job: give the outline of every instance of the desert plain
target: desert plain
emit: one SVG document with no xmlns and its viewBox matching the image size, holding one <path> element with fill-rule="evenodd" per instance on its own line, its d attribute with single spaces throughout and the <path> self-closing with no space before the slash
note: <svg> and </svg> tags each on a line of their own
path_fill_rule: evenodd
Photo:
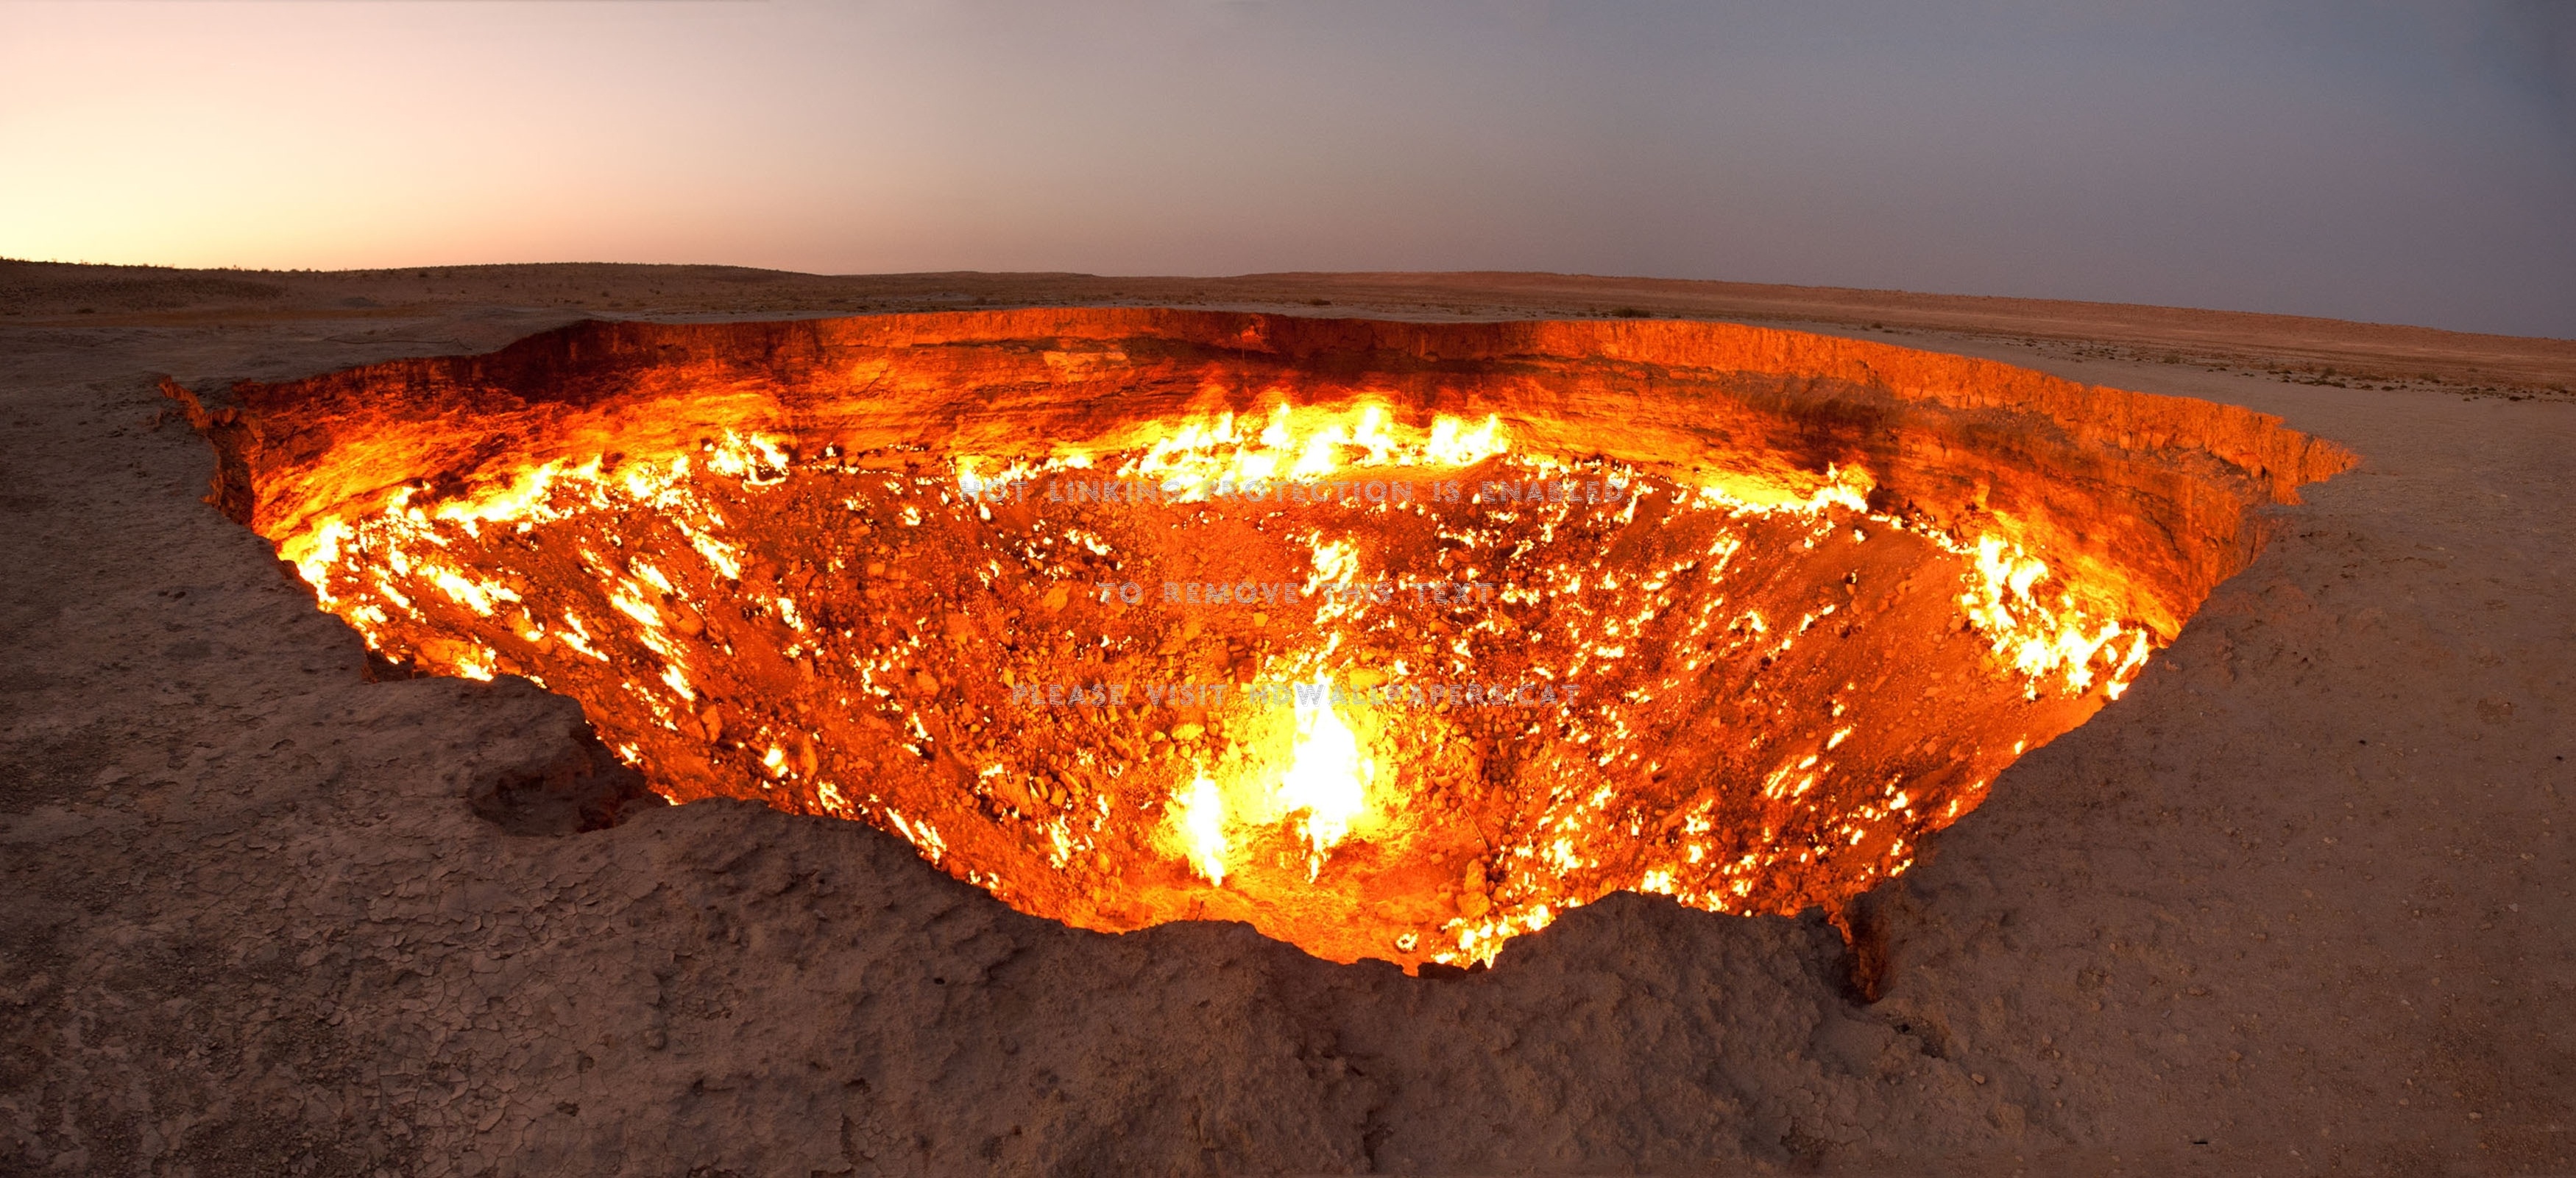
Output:
<svg viewBox="0 0 2576 1178">
<path fill-rule="evenodd" d="M 0 1170 L 107 1174 L 1792 1173 L 2576 1173 L 2576 857 L 2570 850 L 2575 551 L 2576 343 L 2166 308 L 1530 274 L 1270 275 L 1208 279 L 979 274 L 825 277 L 712 267 L 504 266 L 331 273 L 181 271 L 0 262 L 0 571 Z M 1822 916 L 1738 919 L 1629 894 L 1581 907 L 1463 978 L 1321 961 L 1239 925 L 1184 922 L 1111 937 L 1016 913 L 875 829 L 721 800 L 652 810 L 604 831 L 540 836 L 504 830 L 467 803 L 476 783 L 589 757 L 579 706 L 520 681 L 388 677 L 258 537 L 203 502 L 215 459 L 159 384 L 211 391 L 397 358 L 483 352 L 577 319 L 762 319 L 1030 306 L 1164 306 L 1388 319 L 1649 318 L 1749 323 L 2004 361 L 2084 383 L 2249 407 L 2353 452 L 2359 463 L 2264 514 L 2266 541 L 2109 708 L 2023 758 L 1868 903 L 1866 963 Z"/>
</svg>

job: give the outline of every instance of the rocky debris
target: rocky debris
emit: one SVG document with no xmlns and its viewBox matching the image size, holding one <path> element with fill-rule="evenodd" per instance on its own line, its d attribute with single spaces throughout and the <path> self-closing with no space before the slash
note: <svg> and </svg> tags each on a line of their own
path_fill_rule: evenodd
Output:
<svg viewBox="0 0 2576 1178">
<path fill-rule="evenodd" d="M 893 347 L 884 322 L 589 327 L 528 338 L 490 357 L 374 365 L 280 385 L 241 385 L 221 409 L 167 384 L 218 451 L 221 507 L 299 555 L 316 520 L 339 520 L 319 587 L 391 660 L 445 674 L 522 673 L 572 697 L 669 798 L 725 796 L 878 824 L 1023 910 L 1114 932 L 1179 918 L 1240 918 L 1329 959 L 1481 959 L 1501 938 L 1621 887 L 1649 888 L 1716 911 L 1789 913 L 1843 902 L 1909 862 L 1925 836 L 1973 807 L 2012 759 L 2083 721 L 2255 542 L 2249 508 L 2341 467 L 2343 452 L 2240 409 L 2094 388 L 1988 363 L 1725 325 L 1430 325 L 1067 309 L 921 319 L 948 347 Z M 1176 502 L 1124 465 L 1179 435 L 1178 356 L 1197 390 L 1293 390 L 1308 410 L 1360 395 L 1400 417 L 1480 410 L 1520 449 L 1429 475 L 1364 446 L 1326 483 Z M 1173 847 L 1171 801 L 1208 773 L 1228 792 L 1286 771 L 1290 740 L 1276 722 L 1291 684 L 1349 692 L 1378 780 L 1355 845 L 1322 855 L 1291 817 L 1228 821 L 1226 884 Z M 1974 569 L 2025 540 L 2056 568 L 2035 601 L 2019 575 L 2012 610 L 2054 622 L 2038 640 L 1971 627 L 1959 604 Z M 449 517 L 466 493 L 519 487 L 544 462 L 596 459 L 601 476 L 556 471 L 541 513 Z M 1549 386 L 1635 400 L 1622 374 L 1649 361 L 1671 387 L 1613 423 L 1587 398 L 1532 400 L 1523 366 L 1541 364 Z M 967 488 L 961 470 L 1010 463 L 1036 435 L 1086 449 L 1076 467 Z M 2065 690 L 1995 655 L 2091 640 Z M 1469 901 L 1436 865 L 1468 853 L 1504 864 Z M 1030 351 L 1087 360 L 1031 398 Z M 1209 341 L 1248 323 L 1286 350 L 1256 356 Z M 846 390 L 851 363 L 896 380 L 900 394 Z M 1734 511 L 1704 502 L 1709 481 L 1743 495 Z M 1431 351 L 1448 357 L 1435 391 L 1416 368 Z M 709 381 L 737 390 L 720 400 L 670 394 Z M 1263 717 L 1246 688 L 1265 679 L 1278 697 Z M 394 475 L 405 506 L 381 511 Z"/>
</svg>

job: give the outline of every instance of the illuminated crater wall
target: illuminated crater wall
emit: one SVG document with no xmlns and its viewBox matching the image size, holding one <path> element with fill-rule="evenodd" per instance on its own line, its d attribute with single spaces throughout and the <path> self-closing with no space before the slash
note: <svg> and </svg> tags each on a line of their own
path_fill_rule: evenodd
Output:
<svg viewBox="0 0 2576 1178">
<path fill-rule="evenodd" d="M 580 324 L 483 356 L 395 362 L 188 404 L 221 455 L 214 502 L 262 534 L 383 656 L 436 674 L 521 675 L 580 700 L 604 739 L 673 801 L 726 795 L 879 825 L 1017 908 L 1103 931 L 1195 918 L 1242 920 L 1327 958 L 1470 964 L 1563 911 L 1619 889 L 1657 890 L 1710 910 L 1775 913 L 1839 903 L 1910 863 L 1922 838 L 1973 807 L 2005 765 L 2101 708 L 2257 545 L 2260 507 L 2349 465 L 2347 454 L 2240 408 L 2078 385 L 2006 365 L 1790 332 L 1681 322 L 1418 324 L 1147 310 L 1042 310 L 723 325 Z"/>
</svg>

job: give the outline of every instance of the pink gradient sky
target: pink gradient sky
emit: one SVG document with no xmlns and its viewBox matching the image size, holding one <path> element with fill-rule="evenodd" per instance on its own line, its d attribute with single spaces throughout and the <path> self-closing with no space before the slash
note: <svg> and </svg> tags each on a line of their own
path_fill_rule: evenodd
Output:
<svg viewBox="0 0 2576 1178">
<path fill-rule="evenodd" d="M 2576 7 L 2550 0 L 2139 2 L 2112 15 L 2010 0 L 1957 3 L 1147 3 L 297 2 L 0 2 L 0 256 L 65 260 L 322 268 L 574 260 L 717 262 L 831 272 L 973 269 L 1206 274 L 1289 269 L 1540 269 L 2176 303 L 2576 337 Z"/>
</svg>

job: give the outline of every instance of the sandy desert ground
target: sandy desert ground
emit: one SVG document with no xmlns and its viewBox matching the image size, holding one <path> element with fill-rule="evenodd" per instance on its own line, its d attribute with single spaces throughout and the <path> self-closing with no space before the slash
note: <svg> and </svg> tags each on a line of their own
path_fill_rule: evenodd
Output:
<svg viewBox="0 0 2576 1178">
<path fill-rule="evenodd" d="M 0 1171 L 116 1174 L 1569 1173 L 2576 1173 L 2576 847 L 2571 847 L 2576 553 L 2576 343 L 2157 308 L 1540 275 L 1284 275 L 1215 280 L 969 275 L 826 278 L 707 267 L 522 266 L 328 274 L 163 271 L 0 263 L 0 573 Z M 1841 937 L 1819 919 L 1725 919 L 1634 896 L 1586 906 L 1464 979 L 1322 963 L 1236 926 L 1185 924 L 1108 937 L 1016 914 L 874 830 L 718 801 L 665 809 L 590 835 L 510 836 L 465 805 L 475 783 L 586 757 L 576 706 L 521 683 L 369 678 L 364 648 L 244 530 L 201 502 L 212 458 L 155 387 L 286 379 L 379 359 L 484 350 L 582 316 L 728 318 L 1097 302 L 1436 318 L 1647 315 L 1764 323 L 1999 359 L 2098 384 L 2247 405 L 2356 451 L 2363 462 L 2279 512 L 2268 549 L 2218 593 L 2115 706 L 2023 759 L 1870 908 L 1887 941 L 1882 998 L 1856 1001 Z"/>
</svg>

